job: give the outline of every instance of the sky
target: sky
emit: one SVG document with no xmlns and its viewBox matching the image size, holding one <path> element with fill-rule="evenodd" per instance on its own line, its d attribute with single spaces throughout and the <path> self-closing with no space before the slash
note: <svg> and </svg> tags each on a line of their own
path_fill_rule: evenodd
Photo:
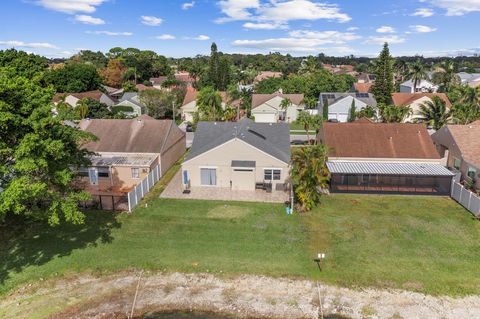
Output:
<svg viewBox="0 0 480 319">
<path fill-rule="evenodd" d="M 112 47 L 133 47 L 153 51 L 169 57 L 190 57 L 199 54 L 209 54 L 211 42 L 216 42 L 220 51 L 231 53 L 258 53 L 279 52 L 296 56 L 323 54 L 337 56 L 377 56 L 384 42 L 388 42 L 393 55 L 417 55 L 432 56 L 480 54 L 480 39 L 478 35 L 480 16 L 480 0 L 396 0 L 392 1 L 374 0 L 2 0 L 2 18 L 0 22 L 0 49 L 14 48 L 51 57 L 68 57 L 84 49 L 107 52 Z"/>
</svg>

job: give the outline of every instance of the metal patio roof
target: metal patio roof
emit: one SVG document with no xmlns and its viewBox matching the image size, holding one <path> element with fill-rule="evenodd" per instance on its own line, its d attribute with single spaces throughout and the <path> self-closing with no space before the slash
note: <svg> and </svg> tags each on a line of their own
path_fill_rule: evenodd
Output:
<svg viewBox="0 0 480 319">
<path fill-rule="evenodd" d="M 326 163 L 329 170 L 332 174 L 365 174 L 388 175 L 420 176 L 453 176 L 456 175 L 440 164 L 422 163 L 401 163 L 369 162 L 332 162 L 330 161 Z"/>
</svg>

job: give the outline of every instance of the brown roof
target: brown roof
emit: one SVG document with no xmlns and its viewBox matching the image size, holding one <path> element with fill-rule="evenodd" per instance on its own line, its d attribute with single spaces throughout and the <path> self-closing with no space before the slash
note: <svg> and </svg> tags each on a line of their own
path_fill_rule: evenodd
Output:
<svg viewBox="0 0 480 319">
<path fill-rule="evenodd" d="M 86 98 L 91 98 L 95 100 L 99 101 L 103 94 L 104 93 L 98 90 L 96 90 L 94 91 L 83 92 L 77 93 L 72 93 L 68 94 L 71 95 L 79 99 Z"/>
<path fill-rule="evenodd" d="M 185 134 L 176 125 L 172 120 L 156 120 L 144 115 L 136 119 L 90 119 L 82 120 L 79 125 L 80 129 L 91 133 L 98 137 L 98 141 L 87 143 L 84 147 L 89 150 L 95 152 L 141 153 L 161 153 L 171 145 L 179 141 Z"/>
<path fill-rule="evenodd" d="M 266 79 L 271 78 L 280 78 L 284 75 L 283 74 L 282 72 L 266 71 L 262 71 L 255 77 L 254 82 L 259 82 Z"/>
<path fill-rule="evenodd" d="M 143 84 L 138 84 L 137 83 L 136 88 L 138 91 L 151 90 L 155 90 L 157 89 L 151 86 L 147 86 Z"/>
<path fill-rule="evenodd" d="M 304 99 L 304 94 L 288 94 L 274 93 L 272 94 L 253 94 L 252 97 L 252 109 L 253 109 L 277 96 L 286 99 L 286 98 L 290 99 L 292 103 L 296 105 L 300 105 Z"/>
<path fill-rule="evenodd" d="M 431 138 L 427 131 L 426 126 L 421 124 L 379 123 L 366 123 L 364 120 L 350 123 L 333 123 L 325 122 L 319 132 L 318 138 L 320 142 L 327 145 L 331 150 L 329 155 L 333 157 L 370 158 L 426 159 L 439 159 L 440 157 L 435 148 Z"/>
<path fill-rule="evenodd" d="M 448 125 L 447 128 L 450 132 L 463 157 L 466 161 L 479 167 L 480 167 L 480 121 L 476 121 L 468 125 Z"/>
<path fill-rule="evenodd" d="M 434 97 L 435 96 L 437 96 L 443 100 L 448 108 L 451 108 L 452 105 L 445 93 L 392 93 L 392 100 L 395 106 L 404 106 L 412 104 L 414 102 L 419 99 L 423 97 L 429 97 L 430 99 Z"/>
<path fill-rule="evenodd" d="M 354 83 L 354 89 L 359 93 L 369 93 L 373 85 L 373 83 Z"/>
<path fill-rule="evenodd" d="M 195 88 L 191 87 L 187 87 L 186 93 L 182 106 L 183 106 L 191 102 L 196 100 L 198 95 L 198 91 Z M 227 92 L 223 91 L 219 92 L 222 98 L 222 102 L 224 103 L 228 103 L 230 101 Z M 236 100 L 231 102 L 232 105 L 236 106 L 240 104 L 241 102 L 240 100 Z"/>
</svg>

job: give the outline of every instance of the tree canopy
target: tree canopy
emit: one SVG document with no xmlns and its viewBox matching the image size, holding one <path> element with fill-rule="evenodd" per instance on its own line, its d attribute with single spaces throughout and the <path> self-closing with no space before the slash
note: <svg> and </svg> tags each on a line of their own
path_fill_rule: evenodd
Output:
<svg viewBox="0 0 480 319">
<path fill-rule="evenodd" d="M 50 70 L 45 74 L 44 79 L 45 83 L 54 87 L 57 92 L 82 92 L 96 90 L 100 88 L 102 83 L 102 80 L 94 65 L 90 64 L 71 62 L 73 63 L 67 63 L 64 67 Z"/>
</svg>

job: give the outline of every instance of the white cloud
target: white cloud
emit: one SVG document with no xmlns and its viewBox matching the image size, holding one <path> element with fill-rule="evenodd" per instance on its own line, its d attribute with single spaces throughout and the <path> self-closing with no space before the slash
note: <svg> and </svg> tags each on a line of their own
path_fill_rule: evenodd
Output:
<svg viewBox="0 0 480 319">
<path fill-rule="evenodd" d="M 397 35 L 391 35 L 387 36 L 372 36 L 368 38 L 365 42 L 367 44 L 379 44 L 377 45 L 383 44 L 386 42 L 390 44 L 396 44 L 403 43 L 405 42 L 405 38 L 403 38 Z"/>
<path fill-rule="evenodd" d="M 210 37 L 205 35 L 200 35 L 198 36 L 190 39 L 195 40 L 202 41 L 206 41 L 210 39 Z"/>
<path fill-rule="evenodd" d="M 195 3 L 195 1 L 191 1 L 193 2 L 187 2 L 182 4 L 182 8 L 183 10 L 187 10 L 193 7 L 194 7 Z"/>
<path fill-rule="evenodd" d="M 11 47 L 33 48 L 48 49 L 58 49 L 58 47 L 52 44 L 45 42 L 26 42 L 15 40 L 11 40 L 9 41 L 0 41 L 0 45 Z"/>
<path fill-rule="evenodd" d="M 234 47 L 251 48 L 272 51 L 298 53 L 311 53 L 328 52 L 332 54 L 340 54 L 354 53 L 353 49 L 347 46 L 342 46 L 324 47 L 329 44 L 339 45 L 362 38 L 360 36 L 350 32 L 345 33 L 337 31 L 321 31 L 299 30 L 295 30 L 288 33 L 288 37 L 264 39 L 260 40 L 236 40 L 231 43 Z"/>
<path fill-rule="evenodd" d="M 334 20 L 338 22 L 346 22 L 351 20 L 350 16 L 342 12 L 338 6 L 333 4 L 320 3 L 307 0 L 272 0 L 263 4 L 258 0 L 246 0 L 242 1 L 234 0 L 224 0 L 219 2 L 220 9 L 225 16 L 216 20 L 217 23 L 242 20 L 247 21 L 252 21 L 256 24 L 263 23 L 268 23 L 272 25 L 286 25 L 289 21 L 298 20 L 317 20 L 321 19 Z"/>
<path fill-rule="evenodd" d="M 472 12 L 476 12 L 480 11 L 480 0 L 423 0 L 420 2 L 428 2 L 432 5 L 446 10 L 446 16 L 460 16 Z"/>
<path fill-rule="evenodd" d="M 357 27 L 350 27 L 346 29 L 348 30 L 346 31 L 356 31 L 360 29 Z"/>
<path fill-rule="evenodd" d="M 141 23 L 145 25 L 152 26 L 159 26 L 163 21 L 162 19 L 154 16 L 141 16 Z"/>
<path fill-rule="evenodd" d="M 130 36 L 134 34 L 130 32 L 121 32 L 103 31 L 86 31 L 86 33 L 91 34 L 99 35 L 116 36 Z"/>
<path fill-rule="evenodd" d="M 95 25 L 101 25 L 105 24 L 105 21 L 99 18 L 97 18 L 87 15 L 76 15 L 75 18 L 76 21 L 86 24 Z"/>
<path fill-rule="evenodd" d="M 433 32 L 437 30 L 437 28 L 429 27 L 430 26 L 418 25 L 411 25 L 409 27 L 412 32 L 419 33 L 428 33 Z"/>
<path fill-rule="evenodd" d="M 165 34 L 157 36 L 154 38 L 161 40 L 172 40 L 176 38 L 175 36 L 168 34 Z"/>
<path fill-rule="evenodd" d="M 377 27 L 376 32 L 381 33 L 394 33 L 396 32 L 394 28 L 390 26 L 382 26 L 378 28 Z"/>
<path fill-rule="evenodd" d="M 100 5 L 108 0 L 37 0 L 35 3 L 48 9 L 61 12 L 72 14 L 78 12 L 82 12 L 91 13 L 96 11 L 96 7 L 100 6 Z"/>
<path fill-rule="evenodd" d="M 248 22 L 243 24 L 243 27 L 248 29 L 265 30 L 283 29 L 287 29 L 289 27 L 288 26 L 284 24 L 270 23 L 256 23 Z"/>
<path fill-rule="evenodd" d="M 434 11 L 432 9 L 428 8 L 419 8 L 412 14 L 410 15 L 414 16 L 425 17 L 430 17 L 434 15 Z"/>
</svg>

